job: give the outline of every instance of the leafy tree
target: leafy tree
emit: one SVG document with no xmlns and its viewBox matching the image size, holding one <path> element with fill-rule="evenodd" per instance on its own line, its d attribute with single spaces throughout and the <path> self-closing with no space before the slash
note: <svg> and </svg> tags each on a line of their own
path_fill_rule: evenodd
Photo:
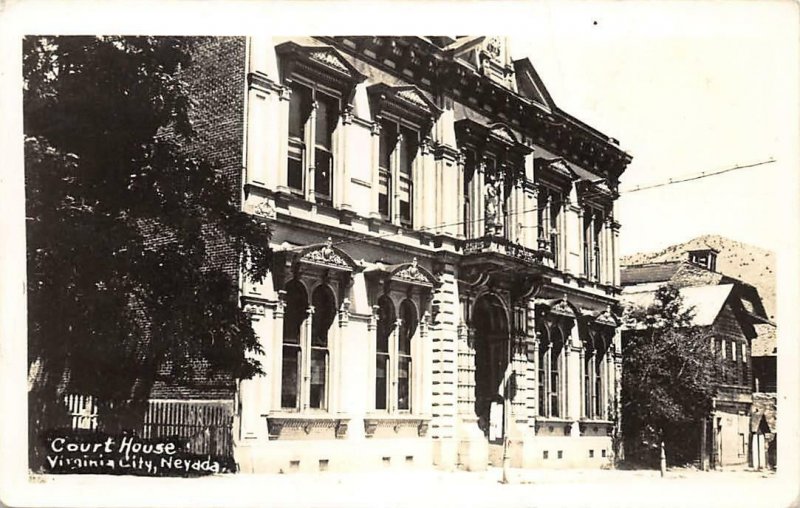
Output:
<svg viewBox="0 0 800 508">
<path fill-rule="evenodd" d="M 25 153 L 28 272 L 30 415 L 32 444 L 41 431 L 59 426 L 63 412 L 62 396 L 67 391 L 92 395 L 107 403 L 99 418 L 105 431 L 135 428 L 158 372 L 165 371 L 176 383 L 191 378 L 199 362 L 207 371 L 246 379 L 261 370 L 252 353 L 260 350 L 249 320 L 238 304 L 238 267 L 247 266 L 247 277 L 261 281 L 270 263 L 269 227 L 260 219 L 241 212 L 238 191 L 192 143 L 191 94 L 181 75 L 191 66 L 196 39 L 153 37 L 26 37 L 23 44 Z M 222 243 L 233 248 L 234 259 L 213 256 L 214 247 Z"/>
<path fill-rule="evenodd" d="M 711 414 L 712 400 L 716 393 L 715 376 L 717 372 L 717 362 L 711 342 L 703 329 L 693 325 L 693 309 L 685 307 L 678 289 L 669 284 L 656 290 L 654 303 L 647 308 L 629 307 L 626 311 L 626 330 L 623 336 L 622 418 L 626 445 L 626 455 L 628 460 L 643 448 L 653 451 L 663 441 L 671 462 L 695 459 L 697 451 L 695 435 L 700 433 L 699 420 Z"/>
</svg>

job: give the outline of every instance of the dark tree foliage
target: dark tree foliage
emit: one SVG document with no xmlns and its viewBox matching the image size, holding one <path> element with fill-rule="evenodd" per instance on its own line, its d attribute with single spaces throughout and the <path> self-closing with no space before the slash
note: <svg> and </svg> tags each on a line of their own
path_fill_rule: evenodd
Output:
<svg viewBox="0 0 800 508">
<path fill-rule="evenodd" d="M 209 254 L 214 241 L 232 246 L 253 280 L 264 278 L 270 260 L 268 225 L 240 210 L 238 193 L 213 165 L 192 149 L 191 94 L 180 73 L 191 65 L 193 39 L 154 37 L 26 37 L 23 46 L 25 160 L 27 224 L 30 392 L 32 432 L 58 426 L 63 392 L 90 394 L 107 403 L 103 417 L 107 430 L 132 427 L 137 404 L 147 400 L 156 374 L 166 367 L 175 382 L 190 378 L 199 357 L 210 371 L 247 379 L 261 370 L 253 355 L 260 349 L 249 319 L 238 305 L 238 282 Z"/>
<path fill-rule="evenodd" d="M 693 326 L 693 309 L 687 309 L 677 288 L 669 285 L 657 289 L 654 303 L 648 308 L 627 308 L 627 329 L 623 342 L 622 417 L 626 446 L 626 459 L 657 460 L 657 446 L 664 440 L 669 460 L 674 463 L 695 458 L 698 452 L 696 435 L 700 432 L 700 420 L 709 415 L 712 409 L 712 400 L 716 393 L 715 376 L 717 372 L 717 362 L 710 339 L 703 329 Z"/>
</svg>

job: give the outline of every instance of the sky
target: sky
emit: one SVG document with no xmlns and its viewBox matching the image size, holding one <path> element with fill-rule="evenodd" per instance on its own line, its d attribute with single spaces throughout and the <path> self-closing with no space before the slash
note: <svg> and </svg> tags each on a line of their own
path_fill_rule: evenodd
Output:
<svg viewBox="0 0 800 508">
<path fill-rule="evenodd" d="M 542 4 L 528 35 L 510 38 L 513 57 L 528 56 L 559 107 L 619 141 L 634 160 L 621 179 L 621 195 L 617 203 L 617 218 L 622 225 L 620 240 L 622 254 L 655 250 L 705 234 L 717 234 L 776 251 L 785 233 L 787 199 L 796 201 L 798 31 L 796 7 L 790 2 L 639 3 L 635 2 L 585 3 Z M 776 162 L 689 182 L 635 192 L 625 190 L 688 176 L 772 159 Z M 797 227 L 796 215 L 791 215 L 790 227 Z M 786 185 L 793 186 L 793 193 L 787 193 Z"/>
</svg>

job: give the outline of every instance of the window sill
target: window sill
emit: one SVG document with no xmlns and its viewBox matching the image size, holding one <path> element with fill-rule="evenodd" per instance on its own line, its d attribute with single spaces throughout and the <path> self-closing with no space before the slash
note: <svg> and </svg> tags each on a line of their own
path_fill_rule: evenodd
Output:
<svg viewBox="0 0 800 508">
<path fill-rule="evenodd" d="M 425 437 L 427 434 L 430 418 L 429 416 L 406 413 L 368 413 L 364 419 L 365 436 L 368 438 L 376 437 L 381 438 L 404 437 Z"/>
<path fill-rule="evenodd" d="M 314 439 L 340 439 L 346 437 L 348 424 L 350 419 L 348 415 L 319 412 L 282 412 L 272 412 L 266 415 L 269 436 L 269 440 L 284 439 L 309 440 Z"/>
<path fill-rule="evenodd" d="M 613 422 L 609 420 L 595 419 L 584 419 L 579 420 L 580 436 L 607 436 L 611 435 L 613 428 Z"/>
<path fill-rule="evenodd" d="M 537 416 L 535 419 L 535 431 L 537 435 L 569 436 L 571 432 L 571 428 L 574 420 L 560 417 L 551 417 Z"/>
</svg>

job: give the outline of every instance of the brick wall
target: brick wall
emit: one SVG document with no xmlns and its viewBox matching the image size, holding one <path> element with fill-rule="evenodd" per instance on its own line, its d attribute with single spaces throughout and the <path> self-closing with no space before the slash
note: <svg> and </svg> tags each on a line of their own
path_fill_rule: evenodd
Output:
<svg viewBox="0 0 800 508">
<path fill-rule="evenodd" d="M 241 200 L 240 194 L 243 159 L 245 77 L 246 69 L 246 39 L 242 37 L 204 37 L 196 40 L 192 57 L 192 63 L 185 71 L 183 76 L 190 88 L 190 94 L 194 102 L 191 117 L 192 124 L 195 130 L 195 136 L 191 144 L 186 147 L 189 152 L 206 158 L 226 179 L 229 191 L 239 204 Z M 162 379 L 157 380 L 151 392 L 151 398 L 225 399 L 233 397 L 235 386 L 232 376 L 222 374 L 210 375 L 203 359 L 199 358 L 194 362 L 196 371 L 192 379 L 180 384 L 166 382 Z M 206 228 L 209 267 L 221 268 L 236 281 L 238 277 L 238 259 L 232 246 L 212 227 Z M 170 367 L 165 364 L 160 371 L 164 374 Z"/>
</svg>

